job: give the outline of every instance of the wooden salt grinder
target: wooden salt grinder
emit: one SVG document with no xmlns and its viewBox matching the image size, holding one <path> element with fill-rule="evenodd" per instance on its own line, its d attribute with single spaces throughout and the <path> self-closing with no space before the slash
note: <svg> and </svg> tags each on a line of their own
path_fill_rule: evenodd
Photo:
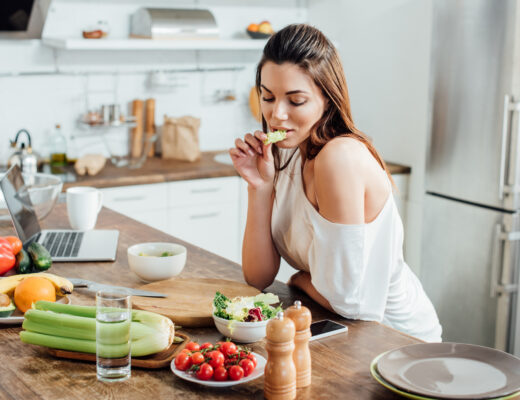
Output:
<svg viewBox="0 0 520 400">
<path fill-rule="evenodd" d="M 295 324 L 290 318 L 284 318 L 284 312 L 279 312 L 276 317 L 268 321 L 266 329 L 266 348 L 268 355 L 267 363 L 265 367 L 264 395 L 267 400 L 292 400 L 296 398 L 296 370 L 292 356 L 294 348 Z"/>
<path fill-rule="evenodd" d="M 301 305 L 301 301 L 297 300 L 294 305 L 285 310 L 285 316 L 293 320 L 296 331 L 294 342 L 295 342 L 295 348 L 293 354 L 293 359 L 296 369 L 296 384 L 297 388 L 302 388 L 311 385 L 311 358 L 309 346 L 309 340 L 311 336 L 310 327 L 312 319 L 310 311 L 307 307 Z"/>
</svg>

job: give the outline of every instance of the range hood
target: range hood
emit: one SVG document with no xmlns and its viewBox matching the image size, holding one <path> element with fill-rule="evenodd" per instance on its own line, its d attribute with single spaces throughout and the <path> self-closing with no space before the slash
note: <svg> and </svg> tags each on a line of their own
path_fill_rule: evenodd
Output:
<svg viewBox="0 0 520 400">
<path fill-rule="evenodd" d="M 0 39 L 26 39 L 41 38 L 43 28 L 51 0 L 0 0 Z"/>
<path fill-rule="evenodd" d="M 209 10 L 203 9 L 144 8 L 140 8 L 131 17 L 131 21 L 130 36 L 136 38 L 163 39 L 218 39 L 219 35 L 219 30 L 213 15 Z"/>
</svg>

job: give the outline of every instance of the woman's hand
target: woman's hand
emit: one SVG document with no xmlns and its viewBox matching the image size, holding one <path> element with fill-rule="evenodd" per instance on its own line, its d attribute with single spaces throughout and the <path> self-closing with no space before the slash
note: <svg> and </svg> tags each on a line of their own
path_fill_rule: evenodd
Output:
<svg viewBox="0 0 520 400">
<path fill-rule="evenodd" d="M 254 136 L 249 133 L 245 135 L 244 140 L 237 138 L 235 142 L 235 148 L 231 148 L 229 151 L 233 164 L 238 173 L 247 181 L 250 186 L 256 189 L 267 187 L 271 188 L 274 180 L 275 171 L 271 145 L 264 145 L 263 142 L 268 136 L 262 131 L 255 131 Z"/>
<path fill-rule="evenodd" d="M 311 276 L 309 272 L 304 271 L 300 271 L 294 274 L 293 274 L 287 283 L 288 286 L 292 286 L 300 289 L 301 290 L 306 292 L 309 287 L 309 284 L 311 284 Z"/>
<path fill-rule="evenodd" d="M 311 276 L 310 272 L 303 271 L 299 271 L 291 276 L 287 284 L 289 286 L 295 287 L 303 291 L 310 297 L 315 301 L 324 307 L 333 312 L 335 311 L 330 304 L 329 301 L 316 290 L 312 283 Z"/>
</svg>

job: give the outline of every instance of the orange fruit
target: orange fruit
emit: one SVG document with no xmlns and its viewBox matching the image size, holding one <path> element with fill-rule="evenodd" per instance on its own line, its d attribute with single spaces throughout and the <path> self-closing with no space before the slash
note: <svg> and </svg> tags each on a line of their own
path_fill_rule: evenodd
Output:
<svg viewBox="0 0 520 400">
<path fill-rule="evenodd" d="M 257 32 L 258 30 L 258 24 L 252 23 L 247 27 L 247 30 L 253 32 Z"/>
<path fill-rule="evenodd" d="M 47 279 L 40 277 L 28 277 L 16 286 L 14 293 L 14 301 L 17 308 L 24 313 L 31 308 L 33 303 L 39 300 L 56 301 L 56 292 L 52 283 Z"/>
</svg>

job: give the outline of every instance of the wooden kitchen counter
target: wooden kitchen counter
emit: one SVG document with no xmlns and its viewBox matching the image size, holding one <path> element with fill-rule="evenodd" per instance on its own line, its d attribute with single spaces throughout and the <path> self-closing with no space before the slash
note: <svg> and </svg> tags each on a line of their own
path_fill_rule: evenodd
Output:
<svg viewBox="0 0 520 400">
<path fill-rule="evenodd" d="M 228 155 L 226 151 L 212 151 L 210 152 L 203 152 L 200 160 L 193 162 L 188 162 L 172 160 L 167 160 L 157 157 L 147 159 L 143 166 L 137 169 L 131 169 L 124 167 L 115 167 L 108 159 L 104 169 L 97 175 L 91 177 L 87 176 L 77 176 L 75 181 L 71 182 L 65 182 L 63 186 L 64 191 L 71 186 L 92 186 L 100 188 L 158 183 L 172 181 L 233 176 L 238 176 L 233 166 L 219 162 L 214 160 L 215 155 L 220 153 Z M 389 162 L 386 162 L 391 174 L 409 174 L 411 170 L 409 167 Z"/>
<path fill-rule="evenodd" d="M 95 364 L 57 359 L 50 356 L 45 348 L 21 343 L 19 336 L 20 326 L 9 327 L 4 325 L 0 327 L 0 399 L 79 399 L 176 399 L 263 399 L 263 378 L 228 388 L 210 388 L 184 381 L 174 376 L 169 369 L 155 370 L 132 368 L 132 378 L 125 382 L 105 383 L 97 382 Z M 420 341 L 377 323 L 347 320 L 329 312 L 312 301 L 303 293 L 280 282 L 276 282 L 266 290 L 278 294 L 286 307 L 298 299 L 311 310 L 314 320 L 329 318 L 341 322 L 349 327 L 349 334 L 340 334 L 310 343 L 312 358 L 312 386 L 298 391 L 298 399 L 401 399 L 381 386 L 370 375 L 369 364 L 374 357 L 387 350 Z M 158 241 L 174 241 L 184 244 L 188 249 L 187 264 L 180 277 L 208 277 L 243 281 L 240 266 L 112 211 L 103 208 L 98 219 L 97 228 L 120 229 L 120 235 L 116 262 L 94 263 L 55 263 L 49 272 L 69 277 L 76 277 L 137 288 L 142 284 L 128 268 L 126 250 L 128 246 L 139 242 Z M 65 204 L 58 204 L 52 213 L 44 222 L 44 227 L 68 228 Z M 184 329 L 194 340 L 215 342 L 222 338 L 215 328 Z M 72 303 L 94 305 L 94 295 L 79 289 L 71 295 Z M 14 234 L 10 222 L 0 220 L 0 235 Z M 252 345 L 254 351 L 266 356 L 263 340 Z"/>
</svg>

